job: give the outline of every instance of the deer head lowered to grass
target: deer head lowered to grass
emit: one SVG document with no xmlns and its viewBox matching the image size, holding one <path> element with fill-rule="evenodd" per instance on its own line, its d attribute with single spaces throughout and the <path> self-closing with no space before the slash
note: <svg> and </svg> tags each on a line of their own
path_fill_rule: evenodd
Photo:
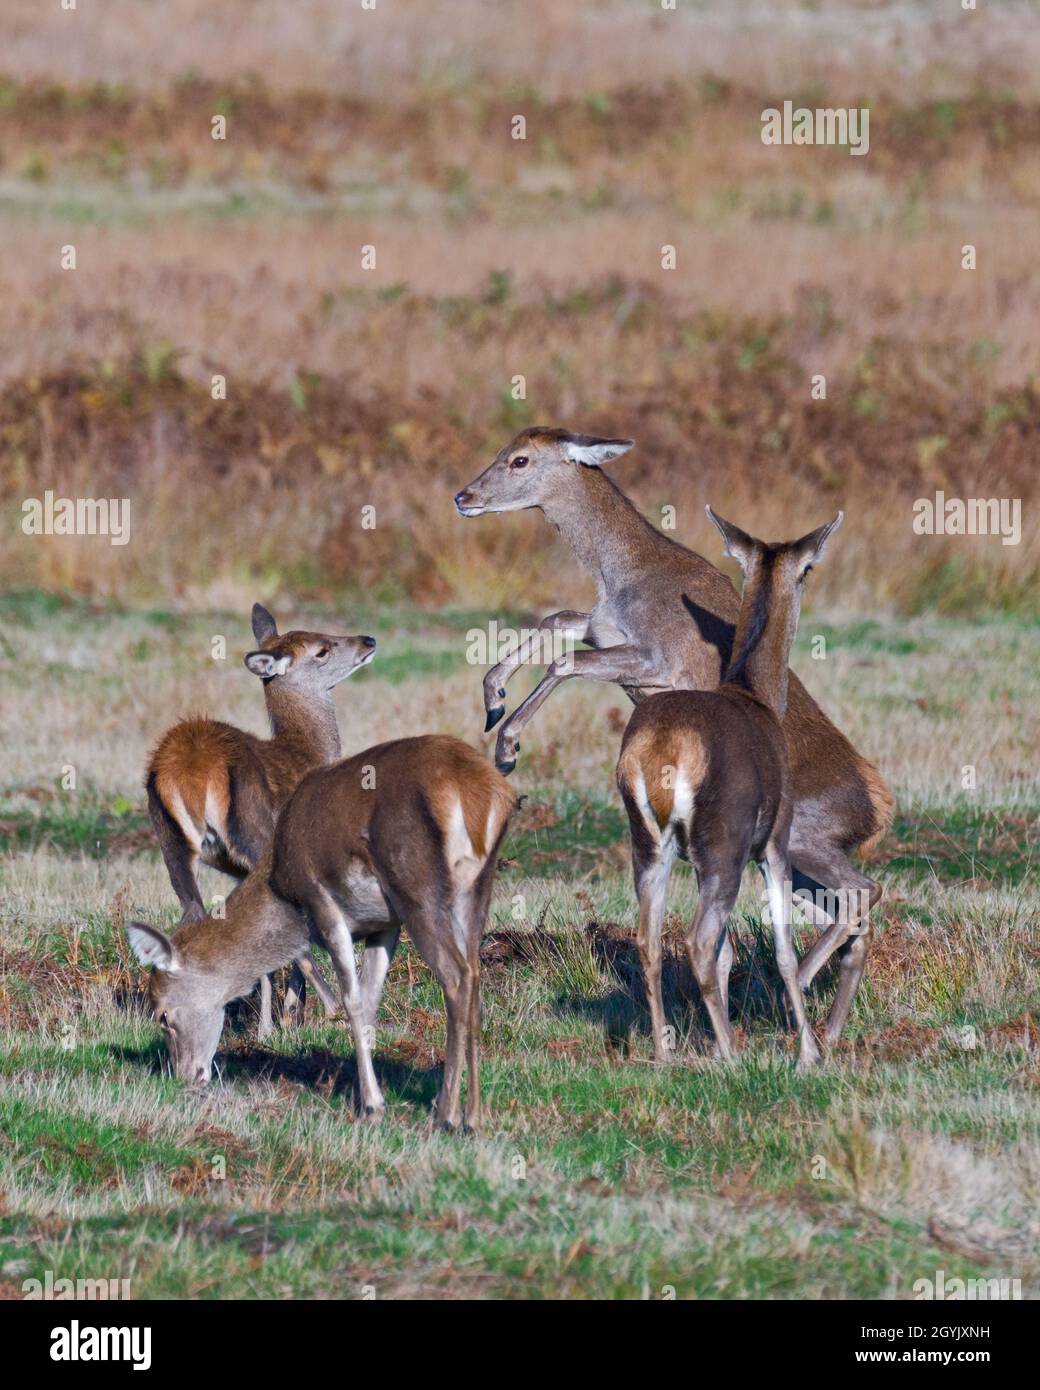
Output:
<svg viewBox="0 0 1040 1390">
<path fill-rule="evenodd" d="M 506 774 L 514 768 L 523 728 L 561 681 L 577 677 L 620 684 L 635 704 L 661 690 L 714 690 L 731 660 L 739 600 L 729 580 L 705 559 L 655 530 L 603 470 L 603 465 L 629 451 L 633 441 L 574 434 L 559 428 L 536 427 L 524 430 L 500 451 L 488 468 L 454 498 L 462 516 L 537 508 L 564 537 L 597 585 L 597 601 L 592 612 L 564 611 L 543 618 L 540 632 L 590 644 L 553 663 L 538 687 L 501 724 L 495 761 Z M 817 893 L 826 886 L 845 900 L 879 889 L 848 860 L 852 851 L 866 852 L 885 832 L 895 811 L 892 796 L 877 770 L 834 726 L 792 672 L 783 724 L 789 753 L 793 804 L 790 850 L 797 885 Z M 542 645 L 539 633 L 486 673 L 483 688 L 488 730 L 504 717 L 507 679 Z M 835 916 L 819 906 L 814 919 L 827 929 L 807 957 L 810 979 L 836 948 Z M 862 936 L 847 947 L 853 953 L 865 950 Z"/>
<path fill-rule="evenodd" d="M 260 977 L 301 956 L 313 942 L 326 948 L 332 957 L 355 1044 L 361 1102 L 364 1113 L 377 1116 L 385 1106 L 372 1064 L 371 1045 L 382 989 L 403 926 L 443 989 L 447 1015 L 447 1042 L 443 1083 L 437 1104 L 437 1120 L 448 1129 L 462 1124 L 461 1082 L 464 1068 L 469 1069 L 465 1119 L 471 1129 L 479 1125 L 480 943 L 486 920 L 499 848 L 516 800 L 506 780 L 469 746 L 451 737 L 424 736 L 385 743 L 305 776 L 280 814 L 271 849 L 228 901 L 226 919 L 184 922 L 171 936 L 142 923 L 128 925 L 128 938 L 141 964 L 154 966 L 148 989 L 152 1010 L 163 1028 L 176 1074 L 189 1082 L 208 1082 L 228 1001 L 248 992 Z M 358 973 L 353 943 L 365 943 L 363 966 Z"/>
<path fill-rule="evenodd" d="M 146 775 L 149 814 L 185 922 L 206 917 L 198 879 L 200 861 L 241 879 L 254 868 L 273 837 L 276 814 L 307 771 L 340 757 L 339 731 L 331 690 L 373 657 L 377 643 L 371 636 L 341 636 L 305 631 L 279 634 L 273 616 L 258 602 L 252 609 L 252 630 L 260 649 L 245 655 L 245 666 L 262 681 L 272 735 L 265 740 L 226 723 L 206 718 L 183 719 L 164 734 L 151 756 Z M 327 1009 L 335 1007 L 334 997 L 305 953 L 297 967 L 316 988 Z M 261 984 L 261 1036 L 272 1028 L 270 985 L 265 974 Z M 303 983 L 295 971 L 286 1013 L 295 1014 L 292 1001 L 303 1001 Z"/>
<path fill-rule="evenodd" d="M 791 772 L 783 726 L 789 686 L 788 655 L 797 625 L 804 580 L 843 518 L 841 511 L 831 522 L 795 541 L 766 545 L 706 509 L 744 574 L 744 586 L 731 659 L 718 690 L 658 693 L 638 704 L 624 735 L 616 776 L 630 822 L 635 883 L 640 909 L 638 943 L 645 975 L 657 1060 L 667 1059 L 666 1034 L 661 994 L 661 935 L 670 870 L 677 855 L 696 867 L 700 891 L 695 918 L 687 939 L 691 963 L 724 1060 L 733 1057 L 733 1033 L 728 1016 L 728 977 L 734 954 L 726 930 L 746 863 L 757 862 L 765 879 L 778 965 L 800 1036 L 799 1067 L 813 1066 L 820 1054 L 805 1014 L 800 973 L 791 938 L 790 906 L 792 901 L 789 841 L 793 805 Z M 860 982 L 866 958 L 865 936 L 856 935 L 861 917 L 849 902 L 843 922 L 835 924 L 832 950 L 853 937 L 853 946 L 843 961 L 838 992 L 823 1034 L 828 1046 L 838 1039 Z M 859 903 L 863 913 L 875 902 L 878 892 Z"/>
</svg>

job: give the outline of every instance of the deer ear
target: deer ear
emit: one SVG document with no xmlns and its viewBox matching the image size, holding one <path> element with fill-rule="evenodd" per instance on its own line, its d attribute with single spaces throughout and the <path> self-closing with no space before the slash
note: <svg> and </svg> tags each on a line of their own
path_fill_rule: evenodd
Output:
<svg viewBox="0 0 1040 1390">
<path fill-rule="evenodd" d="M 841 526 L 845 514 L 840 510 L 832 520 L 794 543 L 799 555 L 799 570 L 802 575 L 820 560 L 831 535 Z"/>
<path fill-rule="evenodd" d="M 749 535 L 738 527 L 716 514 L 709 505 L 705 505 L 706 514 L 719 531 L 724 543 L 724 553 L 735 559 L 746 574 L 758 543 Z"/>
<path fill-rule="evenodd" d="M 160 930 L 147 924 L 134 922 L 127 925 L 126 930 L 129 943 L 140 964 L 144 966 L 151 966 L 169 973 L 176 973 L 181 967 L 181 960 L 173 941 Z"/>
<path fill-rule="evenodd" d="M 582 435 L 568 435 L 564 441 L 564 448 L 567 456 L 571 461 L 588 466 L 600 466 L 629 451 L 634 446 L 634 441 L 625 439 L 611 439 Z"/>
<path fill-rule="evenodd" d="M 244 663 L 253 674 L 265 680 L 284 674 L 292 664 L 292 659 L 290 655 L 282 653 L 265 651 L 255 651 L 247 654 L 244 658 Z"/>
<path fill-rule="evenodd" d="M 277 628 L 274 616 L 263 606 L 258 602 L 253 605 L 251 617 L 252 629 L 255 640 L 261 644 L 266 640 L 277 636 Z"/>
</svg>

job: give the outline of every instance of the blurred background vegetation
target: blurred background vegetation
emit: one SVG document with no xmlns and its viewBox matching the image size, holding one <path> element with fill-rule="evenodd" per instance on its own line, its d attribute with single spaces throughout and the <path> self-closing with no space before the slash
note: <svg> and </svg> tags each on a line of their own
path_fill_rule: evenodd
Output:
<svg viewBox="0 0 1040 1390">
<path fill-rule="evenodd" d="M 360 597 L 426 606 L 578 603 L 583 588 L 565 553 L 536 515 L 462 522 L 450 500 L 518 427 L 541 422 L 638 439 L 615 475 L 656 521 L 674 505 L 678 538 L 715 556 L 702 516 L 707 499 L 760 533 L 786 535 L 842 505 L 850 516 L 839 564 L 821 571 L 816 602 L 855 613 L 1035 611 L 1040 585 L 1036 526 L 1040 278 L 1034 237 L 1040 197 L 1040 18 L 1033 4 L 988 5 L 975 12 L 910 3 L 680 3 L 674 12 L 644 0 L 591 3 L 380 3 L 374 12 L 328 0 L 135 3 L 43 14 L 31 0 L 7 0 L 0 74 L 0 493 L 9 519 L 0 583 L 187 608 L 249 602 L 257 591 L 320 603 Z M 20 502 L 51 487 L 58 495 L 130 497 L 132 543 L 22 536 Z M 762 146 L 760 112 L 783 102 L 870 107 L 870 151 Z M 911 501 L 941 489 L 949 495 L 1022 497 L 1024 539 L 915 537 Z M 827 376 L 827 401 L 810 399 L 813 374 Z M 60 248 L 76 245 L 77 269 L 60 270 Z M 961 269 L 963 244 L 977 246 L 978 269 Z M 227 377 L 227 400 L 211 399 L 213 375 Z M 513 115 L 526 116 L 526 141 L 510 138 Z M 211 139 L 212 116 L 226 116 L 227 139 Z M 664 244 L 676 246 L 676 270 L 661 270 Z M 376 269 L 362 270 L 364 244 L 376 246 Z M 376 529 L 361 527 L 363 506 L 376 507 Z"/>
</svg>

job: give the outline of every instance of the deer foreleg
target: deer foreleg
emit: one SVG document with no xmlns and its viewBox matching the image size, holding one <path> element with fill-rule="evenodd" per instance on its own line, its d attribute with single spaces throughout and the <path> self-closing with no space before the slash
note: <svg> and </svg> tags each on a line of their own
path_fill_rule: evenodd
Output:
<svg viewBox="0 0 1040 1390">
<path fill-rule="evenodd" d="M 543 617 L 536 631 L 519 643 L 516 649 L 486 673 L 483 684 L 484 705 L 487 714 L 485 732 L 489 731 L 505 714 L 506 683 L 519 666 L 529 661 L 542 644 L 546 634 L 562 637 L 567 640 L 582 641 L 586 639 L 592 614 L 574 611 L 563 611 Z"/>
<path fill-rule="evenodd" d="M 520 734 L 525 726 L 556 687 L 564 681 L 577 676 L 601 682 L 637 686 L 652 686 L 660 682 L 660 663 L 645 649 L 628 643 L 602 649 L 580 650 L 552 663 L 546 675 L 536 688 L 511 715 L 500 731 L 497 742 L 495 761 L 499 770 L 508 775 L 515 766 Z"/>
</svg>

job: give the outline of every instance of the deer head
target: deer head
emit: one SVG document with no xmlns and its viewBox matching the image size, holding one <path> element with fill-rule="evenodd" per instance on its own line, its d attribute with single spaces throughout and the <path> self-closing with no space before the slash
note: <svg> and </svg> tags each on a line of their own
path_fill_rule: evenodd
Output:
<svg viewBox="0 0 1040 1390">
<path fill-rule="evenodd" d="M 744 576 L 743 592 L 729 666 L 723 676 L 724 681 L 746 683 L 782 717 L 786 708 L 789 652 L 798 624 L 805 578 L 822 556 L 829 537 L 841 524 L 845 515 L 840 510 L 831 521 L 794 541 L 772 543 L 762 542 L 720 517 L 708 505 L 705 511 L 722 536 L 726 554 L 738 561 Z"/>
<path fill-rule="evenodd" d="M 288 690 L 305 694 L 323 694 L 348 677 L 355 670 L 371 661 L 376 651 L 376 638 L 369 636 L 341 636 L 297 630 L 279 636 L 274 618 L 266 608 L 257 602 L 252 609 L 252 629 L 260 649 L 247 654 L 244 660 L 248 669 L 266 683 L 277 680 Z"/>
<path fill-rule="evenodd" d="M 573 434 L 560 428 L 533 427 L 520 432 L 495 458 L 486 470 L 454 497 L 460 515 L 469 516 L 539 507 L 573 485 L 575 468 L 599 467 L 631 449 L 634 441 Z"/>
<path fill-rule="evenodd" d="M 155 1020 L 163 1030 L 175 1076 L 192 1084 L 203 1085 L 210 1080 L 213 1060 L 223 1027 L 226 1001 L 225 984 L 220 974 L 188 959 L 172 939 L 160 930 L 144 923 L 132 923 L 127 926 L 128 940 L 139 962 L 152 967 L 148 987 L 149 1004 Z"/>
</svg>

